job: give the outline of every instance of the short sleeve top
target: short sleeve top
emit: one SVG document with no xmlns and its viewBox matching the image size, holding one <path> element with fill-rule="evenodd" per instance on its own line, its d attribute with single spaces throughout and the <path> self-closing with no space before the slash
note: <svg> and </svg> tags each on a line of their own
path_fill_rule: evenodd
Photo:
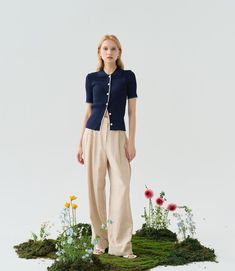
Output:
<svg viewBox="0 0 235 271">
<path fill-rule="evenodd" d="M 86 128 L 96 130 L 100 130 L 101 123 L 103 116 L 107 108 L 109 114 L 110 122 L 110 130 L 122 130 L 126 131 L 125 123 L 124 119 L 126 107 L 126 99 L 137 98 L 137 83 L 135 73 L 131 70 L 124 70 L 118 67 L 117 67 L 111 75 L 107 74 L 103 69 L 97 72 L 88 73 L 85 80 L 86 98 L 86 102 L 92 104 L 92 109 L 91 114 L 86 123 Z"/>
</svg>

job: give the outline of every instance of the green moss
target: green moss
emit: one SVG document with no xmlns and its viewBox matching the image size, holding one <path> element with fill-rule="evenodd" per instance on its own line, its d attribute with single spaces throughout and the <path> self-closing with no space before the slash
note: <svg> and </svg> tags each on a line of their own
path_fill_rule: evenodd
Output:
<svg viewBox="0 0 235 271">
<path fill-rule="evenodd" d="M 93 255 L 92 256 L 93 263 L 90 263 L 84 262 L 80 259 L 78 258 L 73 262 L 59 262 L 55 261 L 51 266 L 46 269 L 49 271 L 89 271 L 101 271 L 110 270 L 110 266 L 109 264 L 105 265 L 101 262 L 99 258 Z"/>
<path fill-rule="evenodd" d="M 101 260 L 104 264 L 109 263 L 113 264 L 110 270 L 111 271 L 117 270 L 122 271 L 129 271 L 127 270 L 135 271 L 146 270 L 162 265 L 181 265 L 186 264 L 190 262 L 203 261 L 215 261 L 216 256 L 213 249 L 210 249 L 203 246 L 200 243 L 197 239 L 187 239 L 182 242 L 162 241 L 154 241 L 148 238 L 143 237 L 135 235 L 134 234 L 132 240 L 133 248 L 133 252 L 139 256 L 134 259 L 125 259 L 122 257 L 117 257 L 106 254 L 99 256 Z"/>
<path fill-rule="evenodd" d="M 20 258 L 22 258 L 31 259 L 40 257 L 51 258 L 53 259 L 56 258 L 55 251 L 56 253 L 56 249 L 55 247 L 56 241 L 52 239 L 48 239 L 40 240 L 35 241 L 31 239 L 28 240 L 28 241 L 14 246 L 16 252 Z"/>
<path fill-rule="evenodd" d="M 168 259 L 168 263 L 174 262 L 172 263 L 174 264 L 183 264 L 192 262 L 203 261 L 215 261 L 216 257 L 214 249 L 211 249 L 204 246 L 196 239 L 193 239 L 188 237 L 183 241 L 179 243 L 176 244 L 174 248 L 170 253 Z"/>
<path fill-rule="evenodd" d="M 214 250 L 204 246 L 196 239 L 188 238 L 181 242 L 176 241 L 173 237 L 171 241 L 171 236 L 175 236 L 168 231 L 165 231 L 161 236 L 159 231 L 154 237 L 159 238 L 158 240 L 137 234 L 133 235 L 132 239 L 133 251 L 138 257 L 134 259 L 126 259 L 122 257 L 113 256 L 106 253 L 99 256 L 92 255 L 93 264 L 84 262 L 78 257 L 74 262 L 65 262 L 63 263 L 55 261 L 48 269 L 50 271 L 75 271 L 79 270 L 100 271 L 135 271 L 148 270 L 160 265 L 183 265 L 191 262 L 204 261 L 215 261 L 216 257 Z M 55 259 L 55 244 L 56 240 L 48 239 L 41 241 L 37 241 L 29 240 L 29 241 L 16 246 L 14 246 L 19 256 L 25 258 L 47 257 L 48 258 Z M 90 225 L 80 223 L 79 227 L 84 230 L 84 225 L 86 225 L 86 229 L 90 229 Z"/>
<path fill-rule="evenodd" d="M 154 228 L 150 228 L 145 225 L 147 224 L 143 224 L 141 229 L 136 231 L 136 235 L 139 236 L 150 238 L 157 241 L 163 240 L 166 241 L 177 241 L 177 237 L 176 233 L 173 232 L 167 229 L 158 229 L 158 230 Z"/>
</svg>

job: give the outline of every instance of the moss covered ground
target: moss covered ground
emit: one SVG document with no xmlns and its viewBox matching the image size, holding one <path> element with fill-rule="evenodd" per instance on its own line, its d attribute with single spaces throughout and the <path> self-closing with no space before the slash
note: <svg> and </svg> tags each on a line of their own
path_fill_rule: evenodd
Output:
<svg viewBox="0 0 235 271">
<path fill-rule="evenodd" d="M 63 264 L 55 262 L 52 266 L 47 268 L 50 271 L 75 271 L 79 270 L 102 271 L 108 270 L 113 271 L 125 271 L 129 270 L 133 271 L 148 270 L 160 265 L 182 265 L 193 262 L 204 261 L 216 261 L 216 256 L 213 249 L 203 246 L 197 239 L 187 238 L 181 242 L 175 241 L 175 234 L 167 230 L 157 234 L 153 230 L 150 237 L 145 236 L 144 232 L 138 231 L 134 234 L 132 239 L 133 251 L 138 257 L 134 259 L 127 259 L 120 257 L 109 255 L 106 250 L 105 254 L 99 256 L 93 255 L 94 264 L 85 264 L 81 262 L 67 263 L 63 265 Z M 31 240 L 15 246 L 14 247 L 19 257 L 30 259 L 37 258 L 45 258 L 56 259 L 56 251 L 55 246 L 56 240 L 50 239 L 46 239 L 42 241 L 37 241 Z"/>
</svg>

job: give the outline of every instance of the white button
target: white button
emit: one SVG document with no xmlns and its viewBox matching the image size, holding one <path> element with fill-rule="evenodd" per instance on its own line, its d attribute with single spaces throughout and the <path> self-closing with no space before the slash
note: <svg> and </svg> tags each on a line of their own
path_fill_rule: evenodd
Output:
<svg viewBox="0 0 235 271">
<path fill-rule="evenodd" d="M 108 114 L 111 115 L 111 113 Z"/>
<path fill-rule="evenodd" d="M 110 85 L 110 83 L 107 84 Z"/>
<path fill-rule="evenodd" d="M 111 76 L 112 75 L 109 75 L 109 79 Z"/>
<path fill-rule="evenodd" d="M 110 123 L 110 125 L 113 125 L 113 123 Z"/>
<path fill-rule="evenodd" d="M 108 105 L 108 103 L 105 104 Z"/>
<path fill-rule="evenodd" d="M 109 92 L 107 92 L 107 95 L 109 95 Z"/>
</svg>

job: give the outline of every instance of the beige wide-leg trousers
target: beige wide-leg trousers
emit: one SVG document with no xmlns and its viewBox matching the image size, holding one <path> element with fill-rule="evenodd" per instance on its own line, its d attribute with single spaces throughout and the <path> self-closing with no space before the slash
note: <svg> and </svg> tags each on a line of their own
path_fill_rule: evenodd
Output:
<svg viewBox="0 0 235 271">
<path fill-rule="evenodd" d="M 126 131 L 116 130 L 110 130 L 110 120 L 108 116 L 104 116 L 102 120 L 100 131 L 85 128 L 82 141 L 84 163 L 86 171 L 86 176 L 88 185 L 89 207 L 92 232 L 92 238 L 91 242 L 93 243 L 95 238 L 99 236 L 96 247 L 104 249 L 108 247 L 108 253 L 112 255 L 121 256 L 133 253 L 131 243 L 133 227 L 133 223 L 130 202 L 130 189 L 131 167 L 130 162 L 127 158 L 125 152 L 125 145 L 127 138 Z M 106 171 L 108 170 L 110 185 L 109 209 L 108 218 L 106 211 L 106 197 L 105 193 Z M 101 230 L 101 225 L 107 223 L 107 218 L 113 222 L 107 224 L 107 230 Z"/>
</svg>

